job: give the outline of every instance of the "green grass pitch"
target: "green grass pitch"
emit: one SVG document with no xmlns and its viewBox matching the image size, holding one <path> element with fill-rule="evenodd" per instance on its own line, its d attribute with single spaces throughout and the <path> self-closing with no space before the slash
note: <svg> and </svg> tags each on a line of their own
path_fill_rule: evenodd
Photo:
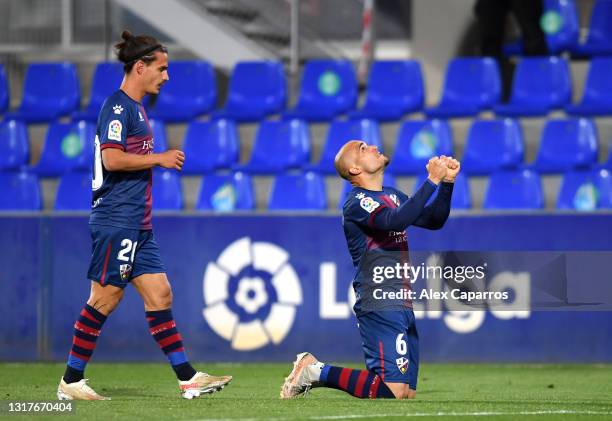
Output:
<svg viewBox="0 0 612 421">
<path fill-rule="evenodd" d="M 407 419 L 483 419 L 488 418 L 514 420 L 519 419 L 612 419 L 612 365 L 422 364 L 417 399 L 412 401 L 374 400 L 359 400 L 339 391 L 328 389 L 315 389 L 306 397 L 288 401 L 279 400 L 279 388 L 292 364 L 196 364 L 196 368 L 215 374 L 232 374 L 235 380 L 222 392 L 189 401 L 180 399 L 173 373 L 165 364 L 106 364 L 93 362 L 86 372 L 91 384 L 98 392 L 113 397 L 109 402 L 76 402 L 76 416 L 37 417 L 38 419 L 135 420 L 228 420 L 232 419 L 267 420 L 284 420 L 307 419 L 316 420 Z M 63 370 L 63 364 L 31 363 L 1 363 L 0 401 L 47 400 L 55 399 L 55 391 Z M 9 419 L 37 419 L 29 415 L 19 415 Z"/>
</svg>

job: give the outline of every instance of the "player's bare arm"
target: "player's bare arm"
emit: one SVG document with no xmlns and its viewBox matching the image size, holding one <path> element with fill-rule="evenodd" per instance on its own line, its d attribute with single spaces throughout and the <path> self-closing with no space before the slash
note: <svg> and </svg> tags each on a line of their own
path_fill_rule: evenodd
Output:
<svg viewBox="0 0 612 421">
<path fill-rule="evenodd" d="M 117 148 L 107 148 L 102 151 L 102 162 L 107 171 L 137 171 L 149 169 L 158 166 L 163 168 L 181 170 L 185 159 L 185 153 L 179 150 L 169 150 L 158 154 L 138 155 L 125 152 Z"/>
</svg>

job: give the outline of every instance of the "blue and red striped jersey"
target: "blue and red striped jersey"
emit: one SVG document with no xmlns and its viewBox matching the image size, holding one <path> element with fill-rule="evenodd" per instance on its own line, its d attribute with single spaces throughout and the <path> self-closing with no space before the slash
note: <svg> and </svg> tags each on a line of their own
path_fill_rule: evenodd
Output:
<svg viewBox="0 0 612 421">
<path fill-rule="evenodd" d="M 406 229 L 410 226 L 416 226 L 428 229 L 440 229 L 447 220 L 450 210 L 450 201 L 454 184 L 442 182 L 439 187 L 428 180 L 423 183 L 414 196 L 410 197 L 395 188 L 384 186 L 381 191 L 373 191 L 355 186 L 349 193 L 343 207 L 343 228 L 355 270 L 353 282 L 357 300 L 354 307 L 358 315 L 362 310 L 362 299 L 367 299 L 368 290 L 372 285 L 372 269 L 377 266 L 383 268 L 397 265 L 410 264 L 408 242 Z M 410 288 L 409 279 L 400 278 L 400 282 L 408 291 Z M 438 187 L 438 195 L 428 206 L 427 203 Z M 412 307 L 411 301 L 407 300 L 402 306 Z"/>
<path fill-rule="evenodd" d="M 343 225 L 348 247 L 355 268 L 359 267 L 360 261 L 365 251 L 376 249 L 388 251 L 408 251 L 408 243 L 405 229 L 400 231 L 383 229 L 377 226 L 375 219 L 376 215 L 385 209 L 395 209 L 409 197 L 397 189 L 385 186 L 382 191 L 373 191 L 357 187 L 351 190 L 343 207 Z"/>
<path fill-rule="evenodd" d="M 152 197 L 152 170 L 130 171 L 108 171 L 104 166 L 101 151 L 107 148 L 117 148 L 131 154 L 145 155 L 153 153 L 154 140 L 151 127 L 142 104 L 134 100 L 122 91 L 118 90 L 106 99 L 99 114 L 95 142 L 95 154 L 92 187 L 93 191 L 90 224 L 104 225 L 141 230 L 152 229 L 151 219 Z"/>
</svg>

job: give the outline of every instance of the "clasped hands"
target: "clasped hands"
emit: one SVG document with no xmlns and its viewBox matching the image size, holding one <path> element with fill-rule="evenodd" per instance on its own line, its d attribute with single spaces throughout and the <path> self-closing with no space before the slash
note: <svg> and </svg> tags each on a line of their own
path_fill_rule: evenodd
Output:
<svg viewBox="0 0 612 421">
<path fill-rule="evenodd" d="M 428 174 L 428 179 L 438 185 L 441 181 L 453 183 L 460 170 L 460 162 L 453 158 L 442 155 L 439 157 L 432 157 L 427 164 L 426 167 Z"/>
</svg>

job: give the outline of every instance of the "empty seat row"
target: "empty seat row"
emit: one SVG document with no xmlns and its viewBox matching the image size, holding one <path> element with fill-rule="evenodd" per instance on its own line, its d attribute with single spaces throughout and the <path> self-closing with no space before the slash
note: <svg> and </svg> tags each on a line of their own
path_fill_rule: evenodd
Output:
<svg viewBox="0 0 612 421">
<path fill-rule="evenodd" d="M 544 196 L 541 178 L 537 173 L 529 169 L 521 169 L 496 172 L 491 175 L 483 204 L 483 209 L 544 209 Z M 565 174 L 557 200 L 556 208 L 588 211 L 599 209 L 612 209 L 612 177 L 607 169 L 573 171 Z M 311 172 L 299 174 L 282 174 L 277 176 L 273 184 L 268 203 L 268 210 L 326 210 L 328 206 L 325 185 L 322 175 Z M 195 208 L 199 210 L 230 211 L 251 210 L 255 208 L 255 198 L 252 180 L 248 174 L 238 172 L 225 175 L 210 175 L 203 178 Z M 0 173 L 0 184 L 2 191 L 0 197 L 0 210 L 8 211 L 23 210 L 40 210 L 42 206 L 41 195 L 37 177 L 29 172 Z M 91 175 L 87 172 L 71 172 L 61 177 L 58 187 L 54 209 L 58 211 L 85 211 L 91 208 Z M 153 207 L 157 210 L 183 210 L 184 204 L 180 178 L 176 172 L 167 170 L 155 170 L 153 184 Z M 461 173 L 456 180 L 451 207 L 456 210 L 472 209 L 472 201 L 467 177 Z M 339 203 L 340 209 L 351 188 L 350 183 L 345 182 Z M 384 186 L 396 187 L 395 177 L 385 174 Z M 417 178 L 415 190 L 426 180 L 424 175 Z"/>
<path fill-rule="evenodd" d="M 194 122 L 188 127 L 183 146 L 188 157 L 183 171 L 189 174 L 200 174 L 221 169 L 232 169 L 254 174 L 272 174 L 291 169 L 304 169 L 326 174 L 335 174 L 334 158 L 338 150 L 347 140 L 354 139 L 362 140 L 383 150 L 383 143 L 379 126 L 374 120 L 360 119 L 356 120 L 335 120 L 330 124 L 319 162 L 311 164 L 310 138 L 307 124 L 301 120 L 263 121 L 255 134 L 250 160 L 243 164 L 237 164 L 239 146 L 235 128 L 228 121 Z M 589 118 L 573 119 L 552 119 L 547 121 L 541 133 L 540 146 L 536 159 L 530 166 L 542 173 L 557 173 L 594 166 L 598 164 L 599 143 L 595 124 Z M 474 175 L 486 174 L 503 169 L 514 169 L 524 165 L 524 139 L 520 124 L 513 118 L 490 120 L 475 120 L 469 130 L 462 160 L 465 172 Z M 407 120 L 400 126 L 388 171 L 398 175 L 421 174 L 428 160 L 433 156 L 443 155 L 452 156 L 454 152 L 451 128 L 445 120 Z M 604 165 L 612 167 L 612 153 Z"/>
<path fill-rule="evenodd" d="M 171 77 L 155 100 L 144 98 L 150 117 L 170 122 L 186 122 L 202 115 L 244 121 L 256 121 L 278 114 L 285 118 L 298 118 L 310 121 L 329 121 L 340 115 L 386 121 L 398 120 L 408 113 L 423 111 L 430 117 L 445 118 L 475 116 L 482 111 L 491 110 L 502 116 L 542 116 L 555 109 L 563 109 L 571 115 L 612 115 L 612 82 L 608 76 L 612 71 L 612 57 L 594 58 L 591 62 L 582 99 L 576 104 L 571 104 L 571 79 L 566 59 L 554 57 L 526 57 L 519 62 L 513 84 L 511 98 L 509 104 L 500 104 L 501 86 L 498 64 L 491 58 L 457 58 L 449 61 L 441 97 L 437 105 L 424 109 L 424 82 L 420 64 L 416 61 L 377 61 L 372 64 L 364 105 L 356 111 L 358 94 L 355 72 L 351 63 L 345 60 L 311 60 L 306 63 L 297 104 L 290 110 L 286 110 L 287 94 L 285 77 L 282 64 L 274 61 L 240 62 L 234 67 L 230 80 L 228 98 L 223 108 L 216 111 L 217 94 L 214 70 L 210 64 L 202 61 L 174 61 L 170 67 Z M 119 87 L 123 71 L 120 63 L 99 63 L 94 73 L 90 101 L 84 110 L 77 111 L 80 101 L 79 85 L 75 65 L 68 63 L 39 63 L 29 65 L 25 79 L 23 101 L 16 111 L 8 113 L 6 117 L 32 122 L 52 121 L 63 116 L 72 116 L 74 120 L 95 121 L 104 99 Z M 0 114 L 9 103 L 5 75 L 0 67 Z"/>
<path fill-rule="evenodd" d="M 182 146 L 187 156 L 183 170 L 185 174 L 203 174 L 224 170 L 240 171 L 252 174 L 273 174 L 292 169 L 304 169 L 326 174 L 335 174 L 333 162 L 337 151 L 349 139 L 359 139 L 383 149 L 383 143 L 379 126 L 373 119 L 335 120 L 330 124 L 321 156 L 317 163 L 311 164 L 311 139 L 308 124 L 302 120 L 263 121 L 259 126 L 254 138 L 250 159 L 245 163 L 239 164 L 240 141 L 236 124 L 233 120 L 220 119 L 209 121 L 194 121 L 188 125 Z M 549 119 L 541 132 L 538 155 L 531 166 L 540 173 L 556 173 L 593 166 L 598 163 L 599 143 L 596 127 L 592 120 L 584 118 L 572 119 Z M 512 118 L 490 120 L 474 120 L 467 134 L 462 161 L 464 171 L 473 175 L 487 174 L 504 169 L 514 169 L 524 164 L 524 139 L 520 123 Z M 454 156 L 451 128 L 445 120 L 407 120 L 400 126 L 388 171 L 397 175 L 420 174 L 430 157 L 441 155 Z M 90 169 L 92 164 L 92 140 L 96 131 L 92 123 L 81 121 L 74 123 L 53 123 L 49 126 L 39 162 L 31 169 L 43 177 L 56 177 L 68 171 Z M 16 169 L 29 164 L 29 144 L 25 124 L 16 120 L 0 122 L 0 169 Z M 166 151 L 168 143 L 164 123 L 150 119 L 154 136 L 154 152 Z M 604 165 L 612 168 L 612 152 Z"/>
<path fill-rule="evenodd" d="M 241 62 L 234 67 L 231 75 L 228 97 L 224 107 L 216 111 L 217 91 L 214 69 L 209 63 L 202 61 L 173 61 L 170 66 L 170 78 L 155 100 L 145 98 L 145 105 L 149 110 L 150 116 L 172 122 L 187 121 L 204 114 L 212 114 L 217 117 L 227 117 L 240 121 L 253 121 L 261 119 L 268 115 L 284 112 L 286 108 L 287 84 L 282 62 L 275 61 Z M 80 93 L 76 65 L 63 61 L 62 63 L 33 63 L 28 66 L 24 82 L 23 99 L 17 110 L 8 113 L 7 118 L 15 118 L 34 123 L 52 121 L 61 117 L 71 116 L 77 119 L 95 120 L 105 98 L 119 88 L 123 75 L 122 64 L 109 62 L 98 64 L 93 76 L 90 100 L 84 110 L 79 111 Z M 324 60 L 311 60 L 305 67 L 300 98 L 297 105 L 291 112 L 295 115 L 328 119 L 355 106 L 357 98 L 357 84 L 352 64 L 348 61 Z M 7 110 L 8 104 L 8 86 L 4 70 L 0 68 L 0 114 Z"/>
<path fill-rule="evenodd" d="M 255 197 L 252 179 L 249 175 L 238 172 L 233 174 L 206 176 L 203 180 L 195 207 L 199 210 L 231 211 L 242 210 L 251 210 L 255 208 Z M 297 175 L 281 175 L 276 178 L 269 201 L 269 210 L 300 209 L 325 210 L 327 206 L 325 187 L 321 176 L 313 173 L 308 173 L 303 176 Z M 7 211 L 42 210 L 42 199 L 37 174 L 25 171 L 17 172 L 0 172 L 0 210 Z M 90 172 L 75 171 L 64 174 L 59 181 L 54 207 L 55 211 L 86 211 L 91 209 L 91 189 L 92 177 Z M 154 170 L 153 175 L 153 207 L 157 210 L 182 210 L 184 206 L 182 190 L 179 174 L 175 171 L 163 170 Z M 296 194 L 286 194 L 293 191 Z"/>
<path fill-rule="evenodd" d="M 544 0 L 544 12 L 540 22 L 541 27 L 545 35 L 548 49 L 551 54 L 557 54 L 568 51 L 575 55 L 582 56 L 612 55 L 612 27 L 610 23 L 612 19 L 612 0 L 595 0 L 591 12 L 588 30 L 584 39 L 580 39 L 580 23 L 575 0 Z M 504 48 L 505 55 L 519 55 L 523 53 L 522 40 L 507 44 Z"/>
<path fill-rule="evenodd" d="M 501 86 L 498 65 L 492 58 L 463 58 L 451 60 L 448 65 L 441 98 L 437 106 L 426 109 L 425 113 L 430 117 L 446 118 L 476 116 L 480 111 L 491 110 L 501 116 L 543 116 L 554 110 L 560 109 L 571 115 L 583 116 L 612 115 L 612 82 L 609 76 L 612 71 L 612 57 L 598 57 L 591 60 L 585 83 L 584 93 L 578 103 L 572 105 L 572 83 L 568 63 L 564 58 L 553 57 L 525 57 L 518 63 L 513 80 L 510 101 L 505 104 L 500 104 Z"/>
</svg>

